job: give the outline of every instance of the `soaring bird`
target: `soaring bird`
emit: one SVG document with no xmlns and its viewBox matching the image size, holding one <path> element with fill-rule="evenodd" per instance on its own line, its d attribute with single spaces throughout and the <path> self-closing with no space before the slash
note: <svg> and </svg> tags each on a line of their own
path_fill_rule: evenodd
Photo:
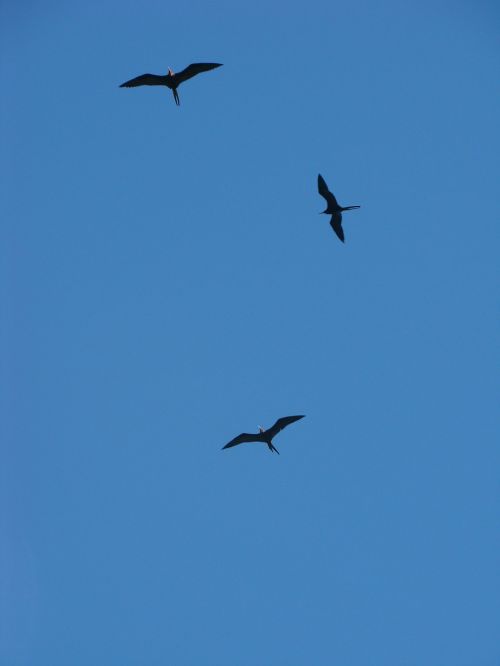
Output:
<svg viewBox="0 0 500 666">
<path fill-rule="evenodd" d="M 180 84 L 198 74 L 222 66 L 220 63 L 192 63 L 176 75 L 169 67 L 167 75 L 144 74 L 130 80 L 120 85 L 120 87 L 135 87 L 145 85 L 164 85 L 172 90 L 176 105 L 180 105 L 180 100 L 177 92 L 177 88 Z"/>
<path fill-rule="evenodd" d="M 342 212 L 344 211 L 361 208 L 358 205 L 343 207 L 339 205 L 334 195 L 330 192 L 326 183 L 322 176 L 318 173 L 318 191 L 320 195 L 324 197 L 327 203 L 327 208 L 322 213 L 331 215 L 330 225 L 335 233 L 342 242 L 344 242 L 344 233 L 342 227 Z"/>
<path fill-rule="evenodd" d="M 259 442 L 266 443 L 270 451 L 274 451 L 279 454 L 279 452 L 272 443 L 272 439 L 283 429 L 290 424 L 301 419 L 306 415 L 297 415 L 295 416 L 289 416 L 280 418 L 275 422 L 273 426 L 266 430 L 259 426 L 259 432 L 254 434 L 244 433 L 240 434 L 225 445 L 222 449 L 227 449 L 246 442 Z"/>
</svg>

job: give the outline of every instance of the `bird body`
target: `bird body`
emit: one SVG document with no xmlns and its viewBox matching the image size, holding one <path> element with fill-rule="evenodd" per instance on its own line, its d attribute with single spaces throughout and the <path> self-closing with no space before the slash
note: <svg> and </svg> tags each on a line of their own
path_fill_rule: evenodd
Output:
<svg viewBox="0 0 500 666">
<path fill-rule="evenodd" d="M 339 205 L 334 195 L 329 190 L 327 185 L 322 176 L 318 173 L 318 191 L 320 195 L 324 197 L 327 203 L 327 207 L 321 214 L 328 214 L 332 216 L 330 222 L 331 227 L 342 242 L 345 240 L 342 225 L 342 211 L 357 209 L 361 207 L 357 205 L 345 207 Z"/>
<path fill-rule="evenodd" d="M 259 433 L 242 433 L 233 439 L 222 448 L 225 449 L 233 447 L 239 444 L 250 442 L 259 442 L 267 444 L 267 445 L 271 452 L 275 452 L 279 454 L 279 452 L 273 445 L 272 440 L 280 431 L 290 424 L 298 420 L 302 419 L 305 415 L 292 416 L 282 417 L 277 420 L 273 426 L 266 430 L 259 426 Z"/>
<path fill-rule="evenodd" d="M 220 63 L 192 63 L 179 73 L 175 74 L 169 67 L 167 75 L 145 74 L 136 77 L 120 85 L 120 87 L 136 87 L 144 85 L 154 86 L 155 85 L 163 85 L 172 90 L 176 105 L 180 105 L 180 100 L 177 92 L 177 88 L 180 84 L 198 74 L 222 66 Z"/>
</svg>

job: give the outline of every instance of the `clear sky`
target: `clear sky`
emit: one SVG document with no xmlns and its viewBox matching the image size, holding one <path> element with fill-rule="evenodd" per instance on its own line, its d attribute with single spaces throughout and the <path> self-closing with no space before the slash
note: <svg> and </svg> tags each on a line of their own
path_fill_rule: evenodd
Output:
<svg viewBox="0 0 500 666">
<path fill-rule="evenodd" d="M 0 663 L 7 666 L 206 666 L 498 666 L 500 596 L 498 510 L 499 451 L 495 439 L 498 231 L 500 10 L 495 2 L 310 1 L 54 2 L 4 0 L 0 12 L 2 108 L 0 279 L 1 316 Z M 180 86 L 180 108 L 166 88 L 119 89 L 119 83 L 145 72 L 164 73 L 202 60 L 225 64 Z M 290 414 L 307 414 L 275 439 L 280 457 L 258 443 L 220 451 L 233 436 Z M 333 235 L 316 188 L 320 172 L 341 203 L 362 205 L 344 216 L 345 246 Z"/>
</svg>

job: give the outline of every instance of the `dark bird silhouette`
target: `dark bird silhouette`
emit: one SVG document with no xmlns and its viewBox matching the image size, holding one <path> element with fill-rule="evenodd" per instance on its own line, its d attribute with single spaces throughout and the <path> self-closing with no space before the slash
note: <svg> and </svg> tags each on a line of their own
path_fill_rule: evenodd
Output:
<svg viewBox="0 0 500 666">
<path fill-rule="evenodd" d="M 180 84 L 198 74 L 222 66 L 220 63 L 192 63 L 176 75 L 169 67 L 167 75 L 144 74 L 134 78 L 120 85 L 120 87 L 135 87 L 145 85 L 164 85 L 172 90 L 176 105 L 180 105 L 180 100 L 177 92 L 177 88 Z"/>
<path fill-rule="evenodd" d="M 327 208 L 322 213 L 331 215 L 330 225 L 340 240 L 344 243 L 344 233 L 342 227 L 342 212 L 344 211 L 361 208 L 358 205 L 343 207 L 339 205 L 334 195 L 330 192 L 326 183 L 320 173 L 318 176 L 318 191 L 320 195 L 324 197 L 327 203 Z"/>
<path fill-rule="evenodd" d="M 250 442 L 259 442 L 266 443 L 270 451 L 274 451 L 279 454 L 279 452 L 272 443 L 272 439 L 283 429 L 292 423 L 303 418 L 305 415 L 297 415 L 279 418 L 272 427 L 266 430 L 259 426 L 259 432 L 254 434 L 242 433 L 233 439 L 222 448 L 222 450 L 233 447 L 240 444 Z"/>
</svg>

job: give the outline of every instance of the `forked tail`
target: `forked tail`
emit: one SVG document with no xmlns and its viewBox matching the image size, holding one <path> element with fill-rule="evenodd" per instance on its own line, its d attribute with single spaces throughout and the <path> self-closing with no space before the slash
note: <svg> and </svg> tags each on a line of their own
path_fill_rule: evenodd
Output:
<svg viewBox="0 0 500 666">
<path fill-rule="evenodd" d="M 179 96 L 176 89 L 175 88 L 172 90 L 174 98 L 176 105 L 180 106 L 180 101 Z"/>
</svg>

